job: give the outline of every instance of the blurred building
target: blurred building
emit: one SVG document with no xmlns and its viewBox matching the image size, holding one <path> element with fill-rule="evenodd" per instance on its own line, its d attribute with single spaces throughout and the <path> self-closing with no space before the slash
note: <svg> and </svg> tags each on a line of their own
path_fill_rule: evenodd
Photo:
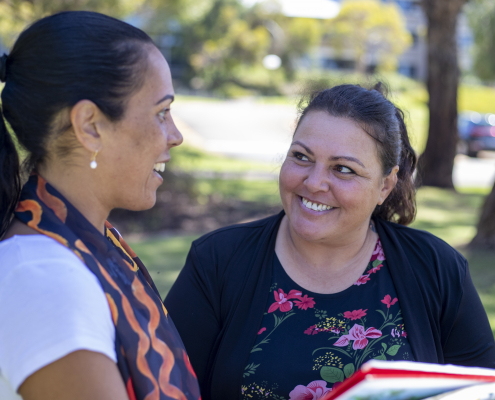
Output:
<svg viewBox="0 0 495 400">
<path fill-rule="evenodd" d="M 425 80 L 427 75 L 427 26 L 426 19 L 421 7 L 419 0 L 380 0 L 385 3 L 395 3 L 400 9 L 404 17 L 407 29 L 411 34 L 413 41 L 411 46 L 400 56 L 398 69 L 400 73 L 415 79 Z M 330 47 L 322 46 L 316 50 L 312 58 L 318 67 L 325 69 L 350 70 L 354 69 L 355 63 L 352 51 L 338 53 Z M 466 15 L 462 12 L 459 17 L 457 29 L 457 38 L 459 54 L 459 62 L 461 70 L 469 71 L 472 65 L 471 48 L 474 42 L 472 33 L 468 25 Z M 295 12 L 296 8 L 291 8 L 292 0 L 279 0 L 281 4 L 285 5 L 282 9 L 286 15 L 294 17 L 306 17 L 302 11 L 298 16 Z M 327 9 L 337 10 L 343 0 L 318 0 L 328 4 Z M 367 58 L 367 68 L 372 71 L 376 66 L 373 59 L 373 55 L 369 54 Z M 312 18 L 329 18 L 326 13 L 313 13 Z M 300 66 L 309 65 L 309 59 L 301 60 Z M 286 11 L 290 9 L 290 14 Z M 312 2 L 316 0 L 308 0 Z"/>
</svg>

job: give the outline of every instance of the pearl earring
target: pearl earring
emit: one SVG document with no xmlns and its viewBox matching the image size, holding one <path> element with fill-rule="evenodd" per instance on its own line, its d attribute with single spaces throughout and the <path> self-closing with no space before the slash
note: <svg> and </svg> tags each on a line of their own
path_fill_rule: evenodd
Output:
<svg viewBox="0 0 495 400">
<path fill-rule="evenodd" d="M 98 153 L 98 151 L 95 151 L 95 152 L 92 157 L 90 164 L 90 168 L 92 169 L 96 169 L 97 167 L 96 157 Z"/>
</svg>

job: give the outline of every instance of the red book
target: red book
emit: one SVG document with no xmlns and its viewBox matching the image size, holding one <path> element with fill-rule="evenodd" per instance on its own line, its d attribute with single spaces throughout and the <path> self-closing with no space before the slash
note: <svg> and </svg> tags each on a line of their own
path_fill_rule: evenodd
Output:
<svg viewBox="0 0 495 400">
<path fill-rule="evenodd" d="M 390 399 L 396 400 L 415 399 L 426 399 L 444 393 L 476 385 L 495 382 L 495 370 L 480 368 L 420 363 L 415 362 L 389 361 L 372 360 L 366 363 L 355 373 L 319 400 L 325 400 Z M 489 385 L 492 389 L 495 400 L 495 385 Z"/>
</svg>

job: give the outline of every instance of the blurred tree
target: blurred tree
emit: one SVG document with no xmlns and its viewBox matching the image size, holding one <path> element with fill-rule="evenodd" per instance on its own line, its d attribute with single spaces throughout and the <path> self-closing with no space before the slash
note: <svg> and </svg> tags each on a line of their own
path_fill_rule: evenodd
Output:
<svg viewBox="0 0 495 400">
<path fill-rule="evenodd" d="M 457 97 L 459 77 L 459 71 L 457 55 L 456 28 L 458 16 L 463 6 L 469 0 L 420 0 L 426 16 L 428 25 L 427 41 L 428 45 L 428 71 L 427 86 L 429 94 L 429 132 L 425 152 L 419 157 L 417 181 L 421 185 L 449 188 L 453 188 L 452 174 L 458 137 L 457 130 Z"/>
<path fill-rule="evenodd" d="M 411 34 L 406 30 L 404 18 L 394 3 L 385 3 L 375 0 L 347 0 L 342 5 L 340 12 L 337 16 L 326 23 L 326 42 L 340 53 L 351 48 L 356 62 L 356 71 L 362 73 L 366 72 L 366 66 L 371 62 L 381 70 L 396 70 L 398 56 L 406 50 L 412 42 Z"/>
<path fill-rule="evenodd" d="M 495 183 L 491 192 L 487 197 L 481 212 L 479 221 L 477 225 L 477 233 L 470 244 L 471 248 L 495 251 Z"/>
<path fill-rule="evenodd" d="M 88 10 L 95 11 L 119 18 L 122 18 L 136 11 L 144 2 L 144 0 L 0 0 L 0 38 L 7 47 L 11 46 L 18 35 L 27 25 L 40 18 L 58 12 L 76 10 Z"/>
<path fill-rule="evenodd" d="M 479 78 L 486 81 L 493 81 L 495 78 L 495 57 L 492 56 L 495 54 L 495 2 L 492 0 L 473 0 L 470 4 L 468 11 L 468 16 L 471 28 L 473 31 L 475 43 L 474 50 L 474 71 Z"/>
<path fill-rule="evenodd" d="M 150 6 L 153 11 L 147 21 L 147 30 L 155 36 L 174 35 L 175 43 L 170 54 L 173 64 L 180 64 L 183 83 L 190 84 L 191 80 L 206 90 L 215 90 L 232 84 L 249 89 L 263 89 L 262 85 L 274 87 L 274 80 L 281 79 L 280 71 L 269 71 L 264 68 L 262 62 L 264 57 L 269 54 L 275 54 L 282 58 L 282 70 L 290 80 L 293 76 L 294 69 L 293 60 L 308 52 L 322 38 L 319 21 L 302 18 L 287 18 L 280 13 L 280 6 L 275 2 L 268 1 L 247 7 L 238 0 L 207 0 L 199 5 L 193 5 L 191 0 L 155 0 L 151 0 Z"/>
<path fill-rule="evenodd" d="M 474 69 L 477 75 L 482 79 L 488 81 L 494 81 L 495 79 L 495 51 L 495 2 L 492 0 L 474 0 L 470 5 L 468 13 L 475 39 Z M 480 214 L 480 218 L 477 227 L 477 233 L 469 247 L 490 250 L 495 250 L 495 183 L 491 192 L 487 197 Z"/>
</svg>

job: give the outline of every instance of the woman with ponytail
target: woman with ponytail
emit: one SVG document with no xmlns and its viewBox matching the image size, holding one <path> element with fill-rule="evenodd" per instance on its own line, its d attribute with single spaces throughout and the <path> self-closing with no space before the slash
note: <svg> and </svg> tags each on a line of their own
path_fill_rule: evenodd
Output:
<svg viewBox="0 0 495 400">
<path fill-rule="evenodd" d="M 177 331 L 145 266 L 106 219 L 112 208 L 143 210 L 154 206 L 158 186 L 163 182 L 160 173 L 170 158 L 169 150 L 183 141 L 169 113 L 174 94 L 169 66 L 149 36 L 140 30 L 116 19 L 92 12 L 65 12 L 41 19 L 22 32 L 9 54 L 0 57 L 0 81 L 6 82 L 1 94 L 2 108 L 0 119 L 0 319 L 0 399 L 5 400 L 113 399 L 118 400 L 169 399 L 198 400 L 200 396 L 197 380 Z M 27 156 L 20 167 L 16 144 Z"/>
<path fill-rule="evenodd" d="M 220 229 L 193 242 L 186 264 L 164 302 L 183 339 L 198 377 L 204 400 L 257 399 L 266 398 L 296 400 L 321 397 L 371 359 L 405 360 L 495 368 L 495 343 L 486 314 L 470 278 L 466 260 L 454 249 L 429 233 L 408 228 L 415 216 L 415 190 L 413 182 L 416 156 L 410 144 L 402 112 L 384 96 L 382 84 L 369 89 L 354 85 L 342 85 L 314 93 L 301 104 L 300 116 L 289 151 L 280 171 L 279 183 L 283 212 L 260 221 Z M 197 340 L 197 331 L 201 331 L 202 341 Z"/>
</svg>

